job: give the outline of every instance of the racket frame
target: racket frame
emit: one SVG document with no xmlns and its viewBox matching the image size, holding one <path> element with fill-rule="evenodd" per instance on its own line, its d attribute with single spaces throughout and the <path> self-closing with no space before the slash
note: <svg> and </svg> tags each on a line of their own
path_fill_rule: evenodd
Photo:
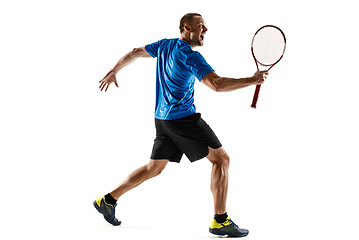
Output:
<svg viewBox="0 0 359 240">
<path fill-rule="evenodd" d="M 272 25 L 266 25 L 264 26 L 263 26 L 256 31 L 252 39 L 251 46 L 251 52 L 253 57 L 256 64 L 257 71 L 259 71 L 259 65 L 263 66 L 264 67 L 270 67 L 266 70 L 268 71 L 281 60 L 284 54 L 286 47 L 286 38 L 284 33 L 279 27 Z M 277 29 L 278 30 L 279 30 L 283 37 L 284 42 L 284 46 L 283 51 L 281 56 L 275 63 L 271 64 L 263 64 L 257 60 L 254 53 L 253 46 L 254 40 L 258 32 L 264 28 L 266 28 L 267 27 L 272 27 Z M 251 106 L 252 108 L 256 108 L 256 106 L 258 98 L 261 85 L 257 85 L 255 91 L 252 102 Z"/>
</svg>

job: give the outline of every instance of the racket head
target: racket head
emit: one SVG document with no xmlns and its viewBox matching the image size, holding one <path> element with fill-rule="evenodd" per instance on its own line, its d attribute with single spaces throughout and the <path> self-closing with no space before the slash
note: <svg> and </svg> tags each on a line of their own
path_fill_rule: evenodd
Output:
<svg viewBox="0 0 359 240">
<path fill-rule="evenodd" d="M 259 69 L 258 64 L 262 66 L 270 69 L 281 60 L 284 54 L 286 47 L 286 38 L 284 33 L 281 29 L 276 26 L 272 25 L 265 25 L 258 29 L 254 35 L 252 40 L 251 47 L 252 54 L 257 66 L 258 71 Z"/>
</svg>

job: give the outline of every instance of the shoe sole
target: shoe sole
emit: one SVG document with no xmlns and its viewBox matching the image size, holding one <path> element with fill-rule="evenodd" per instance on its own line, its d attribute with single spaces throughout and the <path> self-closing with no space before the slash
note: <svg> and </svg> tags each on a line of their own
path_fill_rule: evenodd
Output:
<svg viewBox="0 0 359 240">
<path fill-rule="evenodd" d="M 209 228 L 209 232 L 216 235 L 223 236 L 227 235 L 229 237 L 244 237 L 248 235 L 249 233 L 250 232 L 239 234 L 233 235 L 221 230 L 217 229 L 213 229 Z"/>
</svg>

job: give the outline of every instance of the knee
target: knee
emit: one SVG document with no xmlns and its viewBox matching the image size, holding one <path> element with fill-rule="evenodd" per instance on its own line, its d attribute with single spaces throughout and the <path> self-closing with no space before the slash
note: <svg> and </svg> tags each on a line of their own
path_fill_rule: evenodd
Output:
<svg viewBox="0 0 359 240">
<path fill-rule="evenodd" d="M 226 166 L 224 167 L 229 168 L 230 162 L 230 158 L 228 154 L 226 152 L 222 157 L 221 161 L 223 166 Z"/>
<path fill-rule="evenodd" d="M 149 164 L 147 164 L 147 170 L 150 172 L 152 176 L 156 176 L 160 175 L 166 166 L 167 165 L 167 161 L 157 160 L 151 160 Z"/>
<path fill-rule="evenodd" d="M 224 153 L 215 160 L 214 163 L 223 168 L 229 168 L 230 162 L 230 158 L 228 154 L 226 153 Z"/>
</svg>

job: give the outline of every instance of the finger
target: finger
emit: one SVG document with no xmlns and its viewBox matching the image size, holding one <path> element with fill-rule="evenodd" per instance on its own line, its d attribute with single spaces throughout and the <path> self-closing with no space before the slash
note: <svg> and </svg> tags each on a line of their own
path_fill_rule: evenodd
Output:
<svg viewBox="0 0 359 240">
<path fill-rule="evenodd" d="M 106 83 L 108 84 L 104 85 L 103 90 L 104 88 L 106 92 L 108 88 L 110 84 L 111 83 Z"/>
<path fill-rule="evenodd" d="M 108 74 L 100 80 L 100 82 L 104 82 L 107 77 Z"/>
<path fill-rule="evenodd" d="M 104 87 L 108 84 L 106 83 L 101 87 L 101 91 L 103 91 Z"/>
<path fill-rule="evenodd" d="M 104 82 L 102 82 L 99 87 L 100 88 L 106 83 Z"/>
<path fill-rule="evenodd" d="M 117 81 L 113 82 L 115 83 L 116 87 L 119 87 Z"/>
</svg>

